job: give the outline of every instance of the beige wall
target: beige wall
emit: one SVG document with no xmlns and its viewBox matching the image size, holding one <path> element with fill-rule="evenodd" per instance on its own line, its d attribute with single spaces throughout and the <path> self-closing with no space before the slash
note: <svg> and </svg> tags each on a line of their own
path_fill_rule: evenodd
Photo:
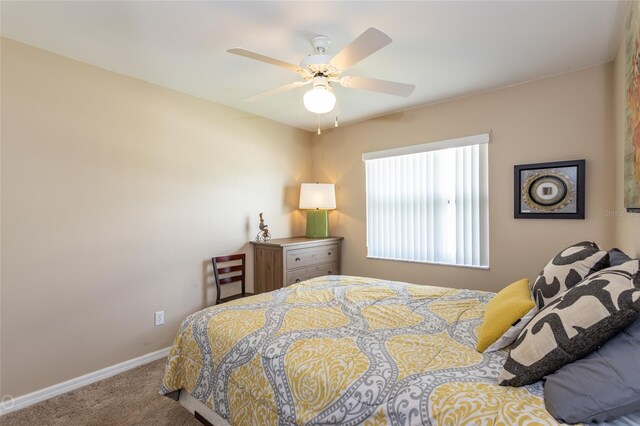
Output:
<svg viewBox="0 0 640 426">
<path fill-rule="evenodd" d="M 620 43 L 614 66 L 614 82 L 615 140 L 614 144 L 615 160 L 615 184 L 614 188 L 615 200 L 614 218 L 615 226 L 615 237 L 614 244 L 627 253 L 635 257 L 640 257 L 640 214 L 627 213 L 624 204 L 624 153 L 626 124 L 625 120 L 626 90 L 625 73 L 626 61 L 625 42 L 624 36 Z"/>
<path fill-rule="evenodd" d="M 337 183 L 337 210 L 329 214 L 332 234 L 344 236 L 343 273 L 379 277 L 419 283 L 487 290 L 498 290 L 522 276 L 533 279 L 550 258 L 562 248 L 570 244 L 587 239 L 594 240 L 603 247 L 610 247 L 613 241 L 613 218 L 605 216 L 605 211 L 613 206 L 612 112 L 612 65 L 608 64 L 466 98 L 403 112 L 327 132 L 314 140 L 313 163 L 315 179 Z M 365 204 L 365 176 L 361 153 L 366 152 L 492 131 L 489 149 L 490 241 L 490 271 L 464 268 L 366 259 Z M 577 159 L 587 159 L 586 198 L 586 220 L 534 220 L 513 218 L 513 165 L 518 164 Z"/>
<path fill-rule="evenodd" d="M 169 346 L 182 319 L 205 304 L 205 269 L 211 256 L 249 250 L 247 242 L 255 237 L 259 212 L 263 211 L 275 238 L 304 232 L 303 216 L 296 210 L 298 182 L 311 178 L 311 134 L 11 41 L 2 38 L 1 176 L 2 180 L 1 369 L 0 395 L 20 395 Z M 166 326 L 153 327 L 153 315 L 155 310 L 166 310 Z M 210 290 L 206 296 L 211 301 L 214 293 Z"/>
</svg>

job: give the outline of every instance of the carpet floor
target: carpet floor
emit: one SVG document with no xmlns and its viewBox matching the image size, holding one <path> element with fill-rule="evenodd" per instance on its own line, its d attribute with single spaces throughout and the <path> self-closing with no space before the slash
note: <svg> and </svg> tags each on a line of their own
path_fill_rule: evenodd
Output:
<svg viewBox="0 0 640 426">
<path fill-rule="evenodd" d="M 75 390 L 9 414 L 0 417 L 0 426 L 45 425 L 70 425 L 74 426 L 95 425 L 146 425 L 203 426 L 177 402 L 158 393 L 164 370 L 165 360 L 163 359 L 136 368 L 96 383 Z"/>
</svg>

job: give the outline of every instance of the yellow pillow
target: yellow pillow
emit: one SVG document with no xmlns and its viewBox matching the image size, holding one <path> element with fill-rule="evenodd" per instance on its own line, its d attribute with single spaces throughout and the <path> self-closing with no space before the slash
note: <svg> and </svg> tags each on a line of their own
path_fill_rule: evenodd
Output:
<svg viewBox="0 0 640 426">
<path fill-rule="evenodd" d="M 537 306 L 531 296 L 528 279 L 522 279 L 511 284 L 496 294 L 488 304 L 484 316 L 476 348 L 480 352 L 489 352 L 498 350 L 513 343 L 521 331 L 537 312 Z"/>
</svg>

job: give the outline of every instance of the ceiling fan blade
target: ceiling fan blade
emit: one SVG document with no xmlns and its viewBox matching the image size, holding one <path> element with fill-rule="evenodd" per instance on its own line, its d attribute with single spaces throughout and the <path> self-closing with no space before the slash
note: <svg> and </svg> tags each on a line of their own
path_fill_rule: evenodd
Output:
<svg viewBox="0 0 640 426">
<path fill-rule="evenodd" d="M 347 76 L 340 79 L 340 84 L 345 87 L 350 88 L 361 89 L 389 94 L 397 96 L 407 97 L 415 90 L 415 85 L 363 77 L 353 76 Z"/>
<path fill-rule="evenodd" d="M 375 28 L 369 28 L 338 53 L 330 60 L 330 63 L 343 71 L 389 44 L 392 40 L 388 35 Z"/>
<path fill-rule="evenodd" d="M 305 85 L 311 83 L 312 79 L 307 81 L 298 81 L 281 86 L 253 95 L 242 99 L 243 102 L 252 102 L 263 98 L 297 88 Z"/>
<path fill-rule="evenodd" d="M 260 61 L 281 67 L 291 71 L 300 73 L 302 70 L 299 66 L 295 65 L 276 59 L 257 53 L 249 51 L 245 49 L 239 48 L 228 49 L 226 52 L 241 56 Z"/>
</svg>

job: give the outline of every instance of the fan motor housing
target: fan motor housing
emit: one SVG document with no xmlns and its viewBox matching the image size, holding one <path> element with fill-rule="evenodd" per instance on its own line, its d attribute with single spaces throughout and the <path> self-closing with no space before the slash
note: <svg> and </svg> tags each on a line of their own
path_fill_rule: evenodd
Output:
<svg viewBox="0 0 640 426">
<path fill-rule="evenodd" d="M 328 63 L 331 58 L 331 56 L 324 54 L 313 54 L 306 57 L 302 60 L 300 64 L 302 68 L 308 68 L 309 66 L 320 65 L 328 65 Z"/>
<path fill-rule="evenodd" d="M 340 72 L 336 67 L 329 63 L 331 56 L 323 54 L 314 54 L 306 57 L 301 61 L 300 65 L 303 69 L 307 70 L 314 76 L 319 74 L 328 77 L 335 77 L 339 76 Z"/>
</svg>

